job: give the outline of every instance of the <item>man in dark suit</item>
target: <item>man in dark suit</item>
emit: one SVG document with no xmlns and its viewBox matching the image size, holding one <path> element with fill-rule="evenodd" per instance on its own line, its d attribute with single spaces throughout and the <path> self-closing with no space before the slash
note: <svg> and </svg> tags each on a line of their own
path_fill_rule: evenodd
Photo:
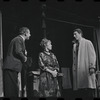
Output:
<svg viewBox="0 0 100 100">
<path fill-rule="evenodd" d="M 19 88 L 18 85 L 18 73 L 21 72 L 23 63 L 27 61 L 27 52 L 25 46 L 25 40 L 29 40 L 30 36 L 31 36 L 30 31 L 27 27 L 24 27 L 20 28 L 19 32 L 20 34 L 16 37 L 13 39 L 12 40 L 8 48 L 8 50 L 6 58 L 4 62 L 3 71 L 4 69 L 3 73 L 4 71 L 4 96 L 7 97 L 18 97 Z"/>
</svg>

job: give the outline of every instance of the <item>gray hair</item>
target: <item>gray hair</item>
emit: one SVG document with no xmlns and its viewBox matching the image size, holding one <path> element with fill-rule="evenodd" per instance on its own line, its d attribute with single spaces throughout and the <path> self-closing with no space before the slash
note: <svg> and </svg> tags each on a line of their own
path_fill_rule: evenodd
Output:
<svg viewBox="0 0 100 100">
<path fill-rule="evenodd" d="M 52 42 L 46 38 L 43 38 L 41 41 L 40 46 L 43 48 L 45 48 L 48 42 Z"/>
<path fill-rule="evenodd" d="M 19 31 L 21 35 L 26 33 L 28 29 L 29 30 L 30 29 L 26 27 L 23 27 L 19 29 Z"/>
</svg>

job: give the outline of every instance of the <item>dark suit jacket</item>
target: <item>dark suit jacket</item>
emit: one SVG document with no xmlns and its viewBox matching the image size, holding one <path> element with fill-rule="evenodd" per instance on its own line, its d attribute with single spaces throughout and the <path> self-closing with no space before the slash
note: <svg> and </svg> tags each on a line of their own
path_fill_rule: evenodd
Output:
<svg viewBox="0 0 100 100">
<path fill-rule="evenodd" d="M 11 42 L 9 46 L 7 56 L 4 62 L 3 68 L 6 69 L 14 70 L 18 72 L 20 72 L 22 68 L 22 65 L 25 59 L 25 44 L 21 36 L 18 36 L 14 38 Z"/>
</svg>

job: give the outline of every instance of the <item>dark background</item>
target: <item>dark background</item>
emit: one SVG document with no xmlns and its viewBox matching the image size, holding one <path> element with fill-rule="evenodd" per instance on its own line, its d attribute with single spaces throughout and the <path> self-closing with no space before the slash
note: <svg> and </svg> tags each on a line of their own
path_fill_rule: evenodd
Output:
<svg viewBox="0 0 100 100">
<path fill-rule="evenodd" d="M 7 51 L 8 46 L 11 40 L 12 39 L 16 36 L 18 35 L 18 29 L 23 26 L 25 26 L 29 28 L 31 32 L 31 36 L 30 40 L 26 42 L 26 47 L 28 52 L 28 56 L 32 57 L 33 61 L 32 68 L 32 70 L 34 70 L 38 68 L 38 55 L 41 50 L 40 43 L 41 39 L 43 38 L 42 27 L 42 4 L 45 3 L 46 5 L 46 18 L 50 18 L 55 20 L 45 19 L 46 22 L 47 38 L 51 40 L 52 41 L 53 49 L 52 51 L 56 56 L 58 60 L 61 67 L 72 67 L 72 46 L 73 34 L 73 30 L 76 28 L 81 28 L 83 31 L 85 39 L 86 38 L 92 41 L 93 42 L 94 41 L 93 32 L 93 28 L 97 26 L 99 21 L 98 17 L 100 14 L 100 9 L 99 11 L 100 5 L 100 3 L 94 2 L 93 0 L 89 1 L 84 0 L 81 2 L 77 2 L 74 0 L 68 0 L 61 2 L 56 1 L 58 0 L 46 0 L 46 2 L 41 2 L 38 0 L 29 0 L 25 2 L 20 0 L 9 0 L 8 2 L 6 1 L 4 2 L 3 0 L 1 1 L 0 2 L 0 7 L 2 15 L 3 40 L 3 44 L 4 58 L 5 58 Z"/>
</svg>

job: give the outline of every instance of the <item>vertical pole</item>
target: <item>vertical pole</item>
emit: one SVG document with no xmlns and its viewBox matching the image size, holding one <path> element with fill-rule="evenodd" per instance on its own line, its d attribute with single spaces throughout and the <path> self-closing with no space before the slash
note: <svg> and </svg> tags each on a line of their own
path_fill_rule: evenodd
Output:
<svg viewBox="0 0 100 100">
<path fill-rule="evenodd" d="M 97 72 L 96 73 L 97 79 L 96 83 L 97 81 L 97 97 L 100 97 L 100 70 L 99 72 L 100 68 L 100 60 L 99 62 L 100 58 L 100 44 L 99 46 L 100 40 L 100 17 L 98 17 L 99 20 L 98 23 L 99 21 L 98 25 L 95 35 L 96 39 L 96 43 L 97 51 Z"/>
<path fill-rule="evenodd" d="M 45 15 L 46 9 L 46 4 L 42 4 L 42 27 L 43 37 L 46 38 L 46 19 L 45 21 L 46 17 L 46 13 Z"/>
<path fill-rule="evenodd" d="M 97 36 L 96 35 L 97 39 L 98 53 L 98 56 L 99 60 L 98 58 L 99 66 L 99 70 L 100 68 L 100 47 L 99 42 L 100 44 L 100 17 L 98 17 L 99 19 L 98 32 L 98 34 L 96 34 Z"/>
<path fill-rule="evenodd" d="M 4 96 L 3 95 L 3 74 L 2 70 L 3 62 L 3 48 L 2 35 L 2 15 L 0 11 L 0 97 Z"/>
</svg>

